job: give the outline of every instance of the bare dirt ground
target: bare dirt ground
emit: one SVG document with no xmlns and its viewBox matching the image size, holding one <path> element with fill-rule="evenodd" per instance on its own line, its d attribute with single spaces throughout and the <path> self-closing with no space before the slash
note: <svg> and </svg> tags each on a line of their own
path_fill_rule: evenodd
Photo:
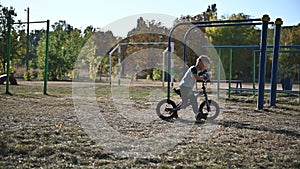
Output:
<svg viewBox="0 0 300 169">
<path fill-rule="evenodd" d="M 278 95 L 278 102 L 276 108 L 267 107 L 268 97 L 264 110 L 256 110 L 256 98 L 247 93 L 232 94 L 231 98 L 226 100 L 221 119 L 214 122 L 216 128 L 208 133 L 208 137 L 203 141 L 199 141 L 199 137 L 203 137 L 203 129 L 208 124 L 194 124 L 179 143 L 162 153 L 147 158 L 127 157 L 112 153 L 91 139 L 83 128 L 76 114 L 72 96 L 71 84 L 67 82 L 61 83 L 53 83 L 49 82 L 48 96 L 42 95 L 42 83 L 24 83 L 18 86 L 11 86 L 12 96 L 4 94 L 5 86 L 0 86 L 1 93 L 0 98 L 0 168 L 300 168 L 300 115 L 299 96 L 282 94 Z M 99 85 L 96 90 L 101 93 L 96 101 L 102 105 L 101 112 L 107 123 L 124 135 L 135 137 L 148 137 L 162 131 L 173 123 L 157 119 L 150 123 L 130 122 L 118 115 L 113 115 L 118 111 L 111 99 L 110 86 L 106 85 Z M 143 86 L 132 96 L 137 108 L 143 109 L 147 103 L 142 100 L 141 91 L 148 91 L 152 88 Z M 183 113 L 179 112 L 179 116 L 184 116 Z"/>
</svg>

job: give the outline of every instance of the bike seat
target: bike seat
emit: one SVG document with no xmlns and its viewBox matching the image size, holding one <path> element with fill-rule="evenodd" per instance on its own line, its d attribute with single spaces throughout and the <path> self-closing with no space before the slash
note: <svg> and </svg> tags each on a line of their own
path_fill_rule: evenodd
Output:
<svg viewBox="0 0 300 169">
<path fill-rule="evenodd" d="M 174 92 L 180 96 L 181 96 L 180 88 L 173 88 Z"/>
</svg>

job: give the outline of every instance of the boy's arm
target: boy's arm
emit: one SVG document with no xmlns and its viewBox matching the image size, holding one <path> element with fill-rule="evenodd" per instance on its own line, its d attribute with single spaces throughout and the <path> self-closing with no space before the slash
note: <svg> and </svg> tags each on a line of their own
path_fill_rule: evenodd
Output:
<svg viewBox="0 0 300 169">
<path fill-rule="evenodd" d="M 206 79 L 202 76 L 198 76 L 194 74 L 193 75 L 194 79 L 198 81 L 202 81 Z"/>
<path fill-rule="evenodd" d="M 210 79 L 209 74 L 210 73 L 205 73 L 200 76 L 196 75 L 198 74 L 196 73 L 197 74 L 193 73 L 193 76 L 195 80 L 200 81 L 206 81 Z"/>
</svg>

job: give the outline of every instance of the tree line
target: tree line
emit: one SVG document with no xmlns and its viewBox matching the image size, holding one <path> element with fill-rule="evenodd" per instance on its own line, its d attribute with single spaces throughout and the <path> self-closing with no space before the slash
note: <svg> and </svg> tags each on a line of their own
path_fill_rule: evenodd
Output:
<svg viewBox="0 0 300 169">
<path fill-rule="evenodd" d="M 109 76 L 109 60 L 108 53 L 117 43 L 144 42 L 164 42 L 168 41 L 168 35 L 170 28 L 164 27 L 162 23 L 154 20 L 148 21 L 140 17 L 137 21 L 136 27 L 129 31 L 127 37 L 123 38 L 116 36 L 110 31 L 103 31 L 90 25 L 82 30 L 74 27 L 65 21 L 58 21 L 51 25 L 51 30 L 49 36 L 49 80 L 60 80 L 76 78 L 81 72 L 74 71 L 76 66 L 89 68 L 88 74 L 90 79 L 95 79 L 99 76 Z M 14 23 L 11 34 L 11 71 L 18 77 L 23 77 L 27 80 L 35 79 L 39 79 L 43 77 L 46 37 L 45 30 L 31 30 L 29 37 L 29 70 L 25 71 L 26 41 L 26 33 L 24 25 L 19 24 L 15 19 L 17 15 L 13 7 L 5 7 L 0 5 L 0 74 L 6 73 L 7 26 L 6 16 L 10 13 Z M 206 46 L 209 42 L 213 45 L 259 45 L 260 41 L 260 29 L 255 26 L 239 26 L 237 27 L 228 27 L 200 28 L 201 32 L 194 31 L 189 35 L 189 39 L 187 51 L 187 64 L 192 65 L 199 54 L 207 52 L 206 49 L 200 46 Z M 244 80 L 250 80 L 252 76 L 252 63 L 253 49 L 233 49 L 233 78 L 240 78 Z M 209 5 L 207 10 L 197 15 L 181 16 L 174 21 L 174 25 L 181 22 L 201 21 L 224 20 L 249 19 L 249 15 L 243 13 L 233 14 L 228 17 L 217 15 L 217 9 L 216 4 Z M 281 39 L 281 45 L 300 45 L 300 25 L 282 28 Z M 282 53 L 279 58 L 280 65 L 286 68 L 295 67 L 295 77 L 298 73 L 296 65 L 300 65 L 300 53 Z M 183 54 L 183 45 L 182 41 L 185 31 L 191 26 L 185 26 L 178 28 L 175 32 L 175 37 L 171 40 L 175 42 L 175 54 L 181 57 Z M 143 66 L 145 70 L 139 74 L 154 80 L 160 79 L 162 72 L 153 68 L 149 68 L 144 64 L 143 60 L 137 60 L 136 68 Z M 145 46 L 127 46 L 122 48 L 122 59 L 142 49 L 148 48 Z M 229 50 L 223 48 L 221 58 L 227 78 L 228 77 L 229 65 L 227 64 L 229 59 Z M 273 44 L 273 27 L 270 26 L 268 36 L 268 46 Z M 269 54 L 267 63 L 270 68 L 271 58 L 271 54 Z M 179 72 L 183 65 L 175 65 Z M 165 49 L 167 47 L 158 45 L 155 48 Z M 114 57 L 113 62 L 115 66 L 118 60 Z M 269 68 L 266 74 L 270 74 Z M 201 40 L 206 39 L 206 41 Z"/>
</svg>

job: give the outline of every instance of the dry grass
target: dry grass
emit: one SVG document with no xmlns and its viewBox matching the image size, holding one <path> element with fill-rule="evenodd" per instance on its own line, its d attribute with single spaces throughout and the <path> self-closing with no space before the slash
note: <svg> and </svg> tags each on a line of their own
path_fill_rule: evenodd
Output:
<svg viewBox="0 0 300 169">
<path fill-rule="evenodd" d="M 42 87 L 40 83 L 25 83 L 18 86 L 11 86 L 12 96 L 0 93 L 0 154 L 0 168 L 123 168 L 300 168 L 300 129 L 299 98 L 293 96 L 279 95 L 277 108 L 267 108 L 263 110 L 256 110 L 256 98 L 246 94 L 234 94 L 231 99 L 227 99 L 222 119 L 216 122 L 217 128 L 209 134 L 208 139 L 204 142 L 197 141 L 205 124 L 201 125 L 194 125 L 181 142 L 165 153 L 148 158 L 140 158 L 122 157 L 109 152 L 89 138 L 87 134 L 82 128 L 76 116 L 72 98 L 71 83 L 53 83 L 49 82 L 49 96 L 42 96 Z M 138 123 L 116 123 L 116 120 L 125 120 L 120 118 L 111 116 L 117 110 L 111 102 L 110 85 L 98 85 L 96 91 L 100 102 L 105 108 L 102 113 L 110 124 L 124 134 L 132 135 L 136 137 L 148 137 L 151 133 L 162 131 L 165 125 L 161 125 L 164 121 L 158 120 L 148 126 L 143 126 Z M 139 105 L 143 104 L 143 97 L 151 91 L 152 87 L 137 87 L 138 90 L 132 90 L 131 96 Z M 4 86 L 0 86 L 1 91 L 5 91 Z"/>
</svg>

